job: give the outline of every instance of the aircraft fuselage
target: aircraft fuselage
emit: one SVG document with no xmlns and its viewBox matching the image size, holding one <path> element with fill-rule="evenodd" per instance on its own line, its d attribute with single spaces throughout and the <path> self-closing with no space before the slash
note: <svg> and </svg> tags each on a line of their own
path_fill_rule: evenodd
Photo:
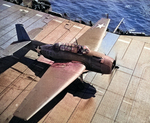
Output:
<svg viewBox="0 0 150 123">
<path fill-rule="evenodd" d="M 46 58 L 47 58 L 56 62 L 63 62 L 72 61 L 76 61 L 80 62 L 85 65 L 87 70 L 98 72 L 104 74 L 110 74 L 113 68 L 114 65 L 115 67 L 115 60 L 111 58 L 108 56 L 104 55 L 104 54 L 92 51 L 89 52 L 91 53 L 83 54 L 73 53 L 71 52 L 58 50 L 54 49 L 53 45 L 43 45 L 41 46 L 40 47 L 40 54 L 41 54 Z"/>
</svg>

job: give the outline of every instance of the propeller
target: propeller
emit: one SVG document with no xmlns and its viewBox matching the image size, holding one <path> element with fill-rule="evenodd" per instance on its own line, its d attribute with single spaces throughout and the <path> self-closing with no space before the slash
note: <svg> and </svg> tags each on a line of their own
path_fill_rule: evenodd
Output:
<svg viewBox="0 0 150 123">
<path fill-rule="evenodd" d="M 119 70 L 119 66 L 116 65 L 117 57 L 117 56 L 116 54 L 114 61 L 113 62 L 112 69 L 109 79 L 109 81 L 111 81 L 113 77 L 117 70 L 118 68 Z"/>
</svg>

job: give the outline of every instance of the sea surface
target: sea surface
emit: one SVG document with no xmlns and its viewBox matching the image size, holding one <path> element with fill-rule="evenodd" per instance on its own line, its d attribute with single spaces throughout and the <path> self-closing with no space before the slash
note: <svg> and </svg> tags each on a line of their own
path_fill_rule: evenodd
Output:
<svg viewBox="0 0 150 123">
<path fill-rule="evenodd" d="M 108 29 L 109 28 L 110 31 L 114 31 L 114 30 L 121 20 L 124 18 L 124 20 L 122 24 L 121 24 L 119 28 L 124 31 L 139 32 L 143 32 L 148 35 L 150 35 L 150 0 L 48 0 L 51 2 L 52 10 L 59 13 L 64 14 L 62 13 L 67 13 L 71 20 L 77 20 L 81 19 L 86 22 L 92 21 L 93 23 L 97 22 L 100 18 L 105 17 L 106 17 L 106 14 L 109 14 L 109 18 L 111 19 Z"/>
</svg>

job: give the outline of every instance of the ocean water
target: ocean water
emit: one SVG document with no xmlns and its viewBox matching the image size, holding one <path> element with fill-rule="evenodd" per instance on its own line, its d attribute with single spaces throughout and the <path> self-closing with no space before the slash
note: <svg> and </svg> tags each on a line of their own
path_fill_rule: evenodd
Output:
<svg viewBox="0 0 150 123">
<path fill-rule="evenodd" d="M 115 27 L 118 25 L 122 18 L 124 18 L 124 20 L 122 24 L 121 24 L 119 28 L 124 31 L 140 32 L 144 32 L 145 34 L 150 35 L 150 0 L 48 0 L 51 2 L 52 6 L 52 10 L 59 13 L 64 14 L 62 13 L 67 13 L 71 20 L 77 20 L 81 19 L 86 22 L 92 21 L 93 23 L 97 22 L 100 18 L 105 17 L 106 17 L 106 14 L 109 14 L 109 18 L 111 19 L 108 29 L 109 28 L 110 31 L 114 31 Z"/>
</svg>

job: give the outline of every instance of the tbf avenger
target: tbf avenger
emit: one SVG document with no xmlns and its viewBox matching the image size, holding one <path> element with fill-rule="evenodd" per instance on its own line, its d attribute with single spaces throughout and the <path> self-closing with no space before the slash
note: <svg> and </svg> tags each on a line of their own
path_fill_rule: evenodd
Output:
<svg viewBox="0 0 150 123">
<path fill-rule="evenodd" d="M 14 116 L 18 117 L 25 120 L 28 120 L 41 109 L 50 101 L 55 97 L 69 85 L 78 77 L 83 74 L 85 70 L 97 72 L 103 74 L 109 74 L 111 73 L 113 69 L 118 68 L 116 65 L 116 60 L 102 53 L 96 52 L 100 46 L 102 40 L 105 35 L 110 19 L 105 19 L 103 18 L 100 20 L 92 27 L 87 31 L 74 43 L 65 43 L 46 44 L 38 41 L 32 40 L 29 37 L 24 28 L 22 24 L 16 24 L 16 29 L 17 33 L 18 41 L 14 42 L 4 50 L 3 55 L 8 56 L 6 55 L 11 55 L 15 52 L 21 48 L 25 46 L 31 50 L 38 52 L 38 54 L 42 55 L 47 59 L 53 60 L 54 62 L 47 70 L 41 78 L 40 80 L 34 88 L 29 94 L 18 108 L 14 114 Z M 42 63 L 45 60 L 41 60 Z"/>
</svg>

